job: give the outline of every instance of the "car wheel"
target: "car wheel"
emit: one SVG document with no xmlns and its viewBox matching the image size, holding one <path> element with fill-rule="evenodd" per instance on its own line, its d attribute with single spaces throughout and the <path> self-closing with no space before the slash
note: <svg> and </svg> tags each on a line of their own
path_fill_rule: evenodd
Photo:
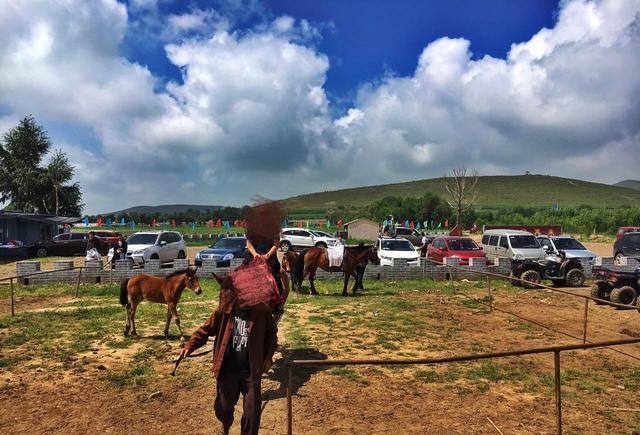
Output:
<svg viewBox="0 0 640 435">
<path fill-rule="evenodd" d="M 624 256 L 623 253 L 619 252 L 615 254 L 614 259 L 614 264 L 617 265 L 622 265 L 623 260 Z"/>
<path fill-rule="evenodd" d="M 48 254 L 47 249 L 43 247 L 41 247 L 37 249 L 36 253 L 37 257 L 46 257 Z"/>
<path fill-rule="evenodd" d="M 541 277 L 540 273 L 535 270 L 527 270 L 522 273 L 520 277 L 524 282 L 522 282 L 523 287 L 531 289 L 539 288 L 536 284 L 538 284 L 541 282 Z"/>
<path fill-rule="evenodd" d="M 319 242 L 314 246 L 317 248 L 327 248 L 327 244 L 323 242 Z"/>
<path fill-rule="evenodd" d="M 630 286 L 624 286 L 617 288 L 613 289 L 610 295 L 610 299 L 612 302 L 627 305 L 634 305 L 636 302 L 637 294 L 634 288 Z"/>
<path fill-rule="evenodd" d="M 182 251 L 179 251 L 178 255 L 178 259 L 185 259 L 186 257 L 186 256 L 185 252 L 181 250 Z"/>
<path fill-rule="evenodd" d="M 281 251 L 284 252 L 288 252 L 292 247 L 290 242 L 286 241 L 282 241 L 279 246 Z"/>
<path fill-rule="evenodd" d="M 159 255 L 154 253 L 154 255 L 153 253 L 150 257 L 151 260 L 157 260 L 159 259 Z"/>
</svg>

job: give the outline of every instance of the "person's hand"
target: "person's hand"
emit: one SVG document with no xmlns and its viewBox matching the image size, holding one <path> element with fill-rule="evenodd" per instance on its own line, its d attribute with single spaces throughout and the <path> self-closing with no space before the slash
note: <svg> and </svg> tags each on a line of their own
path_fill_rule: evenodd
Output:
<svg viewBox="0 0 640 435">
<path fill-rule="evenodd" d="M 266 373 L 271 369 L 272 365 L 272 361 L 270 360 L 264 360 L 263 367 L 263 373 Z"/>
<path fill-rule="evenodd" d="M 181 348 L 179 356 L 182 358 L 186 358 L 192 352 L 186 347 L 182 347 L 184 348 Z"/>
</svg>

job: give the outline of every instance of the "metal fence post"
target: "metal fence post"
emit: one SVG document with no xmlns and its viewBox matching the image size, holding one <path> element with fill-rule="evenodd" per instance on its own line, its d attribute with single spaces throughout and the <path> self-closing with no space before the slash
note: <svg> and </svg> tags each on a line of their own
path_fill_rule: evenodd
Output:
<svg viewBox="0 0 640 435">
<path fill-rule="evenodd" d="M 292 435 L 292 365 L 291 361 L 287 361 L 287 434 Z"/>
<path fill-rule="evenodd" d="M 583 327 L 583 343 L 587 343 L 587 335 L 588 315 L 588 309 L 589 299 L 585 297 L 584 315 L 583 322 L 584 320 Z"/>
<path fill-rule="evenodd" d="M 560 351 L 555 349 L 554 354 L 555 383 L 556 414 L 556 418 L 557 430 L 558 435 L 562 435 L 562 421 L 561 398 L 561 384 L 560 361 Z"/>
<path fill-rule="evenodd" d="M 81 267 L 80 266 L 79 271 L 77 281 L 75 298 L 78 298 L 79 294 L 79 290 L 81 278 L 81 276 L 83 268 Z"/>
<path fill-rule="evenodd" d="M 11 302 L 11 315 L 14 316 L 15 316 L 15 295 L 13 279 L 11 279 L 10 282 Z"/>
</svg>

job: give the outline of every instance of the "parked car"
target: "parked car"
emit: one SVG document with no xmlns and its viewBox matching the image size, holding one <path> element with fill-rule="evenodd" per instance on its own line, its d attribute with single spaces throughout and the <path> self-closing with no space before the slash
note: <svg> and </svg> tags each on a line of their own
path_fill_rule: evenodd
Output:
<svg viewBox="0 0 640 435">
<path fill-rule="evenodd" d="M 284 252 L 294 249 L 307 249 L 313 247 L 322 247 L 333 246 L 337 243 L 337 239 L 333 237 L 325 235 L 319 232 L 300 228 L 285 228 L 281 231 L 279 248 Z"/>
<path fill-rule="evenodd" d="M 439 236 L 434 239 L 427 249 L 427 256 L 440 263 L 444 262 L 444 257 L 458 258 L 461 265 L 469 265 L 469 258 L 481 258 L 486 260 L 485 254 L 481 247 L 471 238 L 465 237 Z"/>
<path fill-rule="evenodd" d="M 638 259 L 640 262 L 640 232 L 630 232 L 625 234 L 614 243 L 613 254 L 616 264 L 620 264 L 623 257 L 628 257 Z"/>
<path fill-rule="evenodd" d="M 623 237 L 626 233 L 631 232 L 640 232 L 640 227 L 636 226 L 623 226 L 618 228 L 616 235 L 616 239 L 618 240 Z"/>
<path fill-rule="evenodd" d="M 517 230 L 505 230 L 497 229 L 495 230 L 488 230 L 484 232 L 482 239 L 482 247 L 487 257 L 492 258 L 501 257 L 516 260 L 531 259 L 536 260 L 545 258 L 546 254 L 534 236 L 529 232 Z"/>
<path fill-rule="evenodd" d="M 557 253 L 562 250 L 565 254 L 567 258 L 586 258 L 592 261 L 598 255 L 588 250 L 582 243 L 570 236 L 538 236 L 537 239 L 543 248 L 552 253 Z"/>
<path fill-rule="evenodd" d="M 378 239 L 376 246 L 378 255 L 380 261 L 380 265 L 387 266 L 392 266 L 394 262 L 394 259 L 406 259 L 409 265 L 419 265 L 419 255 L 414 246 L 410 241 L 402 238 L 383 238 Z"/>
<path fill-rule="evenodd" d="M 216 261 L 217 267 L 229 267 L 232 259 L 235 258 L 242 258 L 246 251 L 246 237 L 226 237 L 220 239 L 214 244 L 207 249 L 200 251 L 196 254 L 195 261 L 195 266 L 202 266 L 204 260 L 210 259 Z"/>
<path fill-rule="evenodd" d="M 127 253 L 127 257 L 132 259 L 135 264 L 140 265 L 151 259 L 159 259 L 162 263 L 172 261 L 177 258 L 182 259 L 186 258 L 186 245 L 180 233 L 172 231 L 157 231 L 153 232 L 138 232 L 130 236 L 127 240 L 128 248 Z M 112 255 L 112 249 L 109 254 Z"/>
<path fill-rule="evenodd" d="M 62 256 L 85 255 L 86 251 L 87 239 L 88 233 L 82 232 L 72 232 L 56 235 L 52 240 L 39 242 L 29 247 L 28 251 L 30 255 L 35 255 L 39 257 L 45 257 L 51 255 Z M 95 235 L 102 242 L 100 255 L 105 255 L 111 245 L 110 238 L 113 233 L 117 239 L 118 233 L 98 231 L 94 231 Z"/>
</svg>

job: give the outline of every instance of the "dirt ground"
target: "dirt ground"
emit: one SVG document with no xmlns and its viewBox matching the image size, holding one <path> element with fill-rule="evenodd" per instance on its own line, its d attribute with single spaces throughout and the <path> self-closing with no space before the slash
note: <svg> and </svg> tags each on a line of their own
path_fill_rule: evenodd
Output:
<svg viewBox="0 0 640 435">
<path fill-rule="evenodd" d="M 491 422 L 505 433 L 554 433 L 553 355 L 539 355 L 444 366 L 396 366 L 312 367 L 295 369 L 293 381 L 294 433 L 317 434 L 388 433 L 433 434 L 497 433 Z M 217 424 L 211 408 L 216 384 L 209 372 L 209 357 L 184 361 L 175 377 L 168 376 L 181 342 L 175 338 L 165 342 L 158 334 L 163 320 L 152 321 L 147 314 L 140 319 L 142 337 L 119 348 L 122 338 L 115 331 L 76 355 L 54 363 L 41 353 L 7 368 L 0 366 L 0 426 L 12 433 L 212 433 Z M 460 292 L 453 292 L 441 283 L 371 282 L 359 297 L 292 295 L 279 330 L 279 347 L 273 372 L 262 379 L 264 409 L 261 427 L 264 434 L 280 434 L 286 432 L 285 357 L 300 359 L 438 357 L 574 343 L 578 340 L 540 328 L 498 311 L 491 312 L 461 294 L 484 298 L 486 291 L 479 286 L 457 283 Z M 640 419 L 637 411 L 618 411 L 637 407 L 640 390 L 639 360 L 608 350 L 602 349 L 562 353 L 564 433 L 638 433 Z M 530 318 L 580 338 L 582 334 L 582 301 L 546 291 L 522 291 L 496 281 L 495 307 Z M 635 310 L 621 311 L 602 306 L 591 306 L 588 341 L 640 337 L 639 313 Z M 215 297 L 182 306 L 188 331 L 203 321 Z M 125 370 L 150 352 L 151 375 L 140 379 Z M 0 350 L 0 362 L 31 350 L 28 344 Z M 0 320 L 0 339 L 8 339 L 15 329 L 6 317 Z M 121 385 L 104 379 L 124 372 L 131 376 Z M 338 284 L 319 283 L 321 293 L 338 293 Z M 55 307 L 62 301 L 49 299 L 29 308 Z M 619 348 L 640 359 L 640 345 Z M 239 433 L 239 406 L 232 434 Z M 49 343 L 54 351 L 58 338 Z"/>
</svg>

